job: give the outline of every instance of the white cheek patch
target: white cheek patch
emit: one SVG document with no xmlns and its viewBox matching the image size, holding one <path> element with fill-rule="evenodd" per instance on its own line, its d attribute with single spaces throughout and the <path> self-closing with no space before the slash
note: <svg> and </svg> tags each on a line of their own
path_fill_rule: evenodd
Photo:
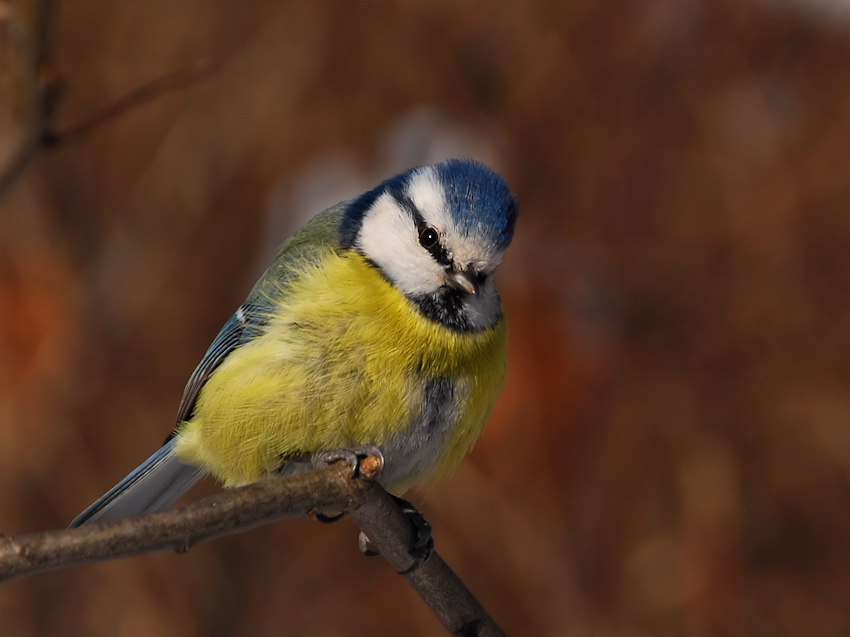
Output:
<svg viewBox="0 0 850 637">
<path fill-rule="evenodd" d="M 446 271 L 419 242 L 419 233 L 410 211 L 403 209 L 392 195 L 386 192 L 377 198 L 365 215 L 355 243 L 357 248 L 378 267 L 403 294 L 412 297 L 432 294 L 447 283 Z M 472 268 L 479 272 L 492 273 L 501 260 L 503 253 L 483 236 L 476 234 L 468 235 L 459 229 L 451 215 L 443 188 L 433 168 L 427 166 L 413 174 L 406 188 L 406 194 L 426 223 L 438 231 L 444 248 L 458 269 Z M 478 294 L 465 299 L 463 304 L 472 325 L 482 329 L 490 325 L 499 312 L 499 301 L 490 276 L 488 281 Z"/>
<path fill-rule="evenodd" d="M 414 222 L 406 211 L 402 210 L 390 194 L 385 193 L 378 198 L 364 218 L 356 243 L 357 247 L 382 270 L 401 291 L 407 295 L 415 295 L 431 293 L 442 285 L 444 277 L 442 268 L 435 262 L 429 253 L 421 248 Z"/>
</svg>

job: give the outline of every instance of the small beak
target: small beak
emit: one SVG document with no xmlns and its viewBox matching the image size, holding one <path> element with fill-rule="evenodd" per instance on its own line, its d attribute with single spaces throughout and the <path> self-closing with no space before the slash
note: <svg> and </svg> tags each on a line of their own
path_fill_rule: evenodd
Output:
<svg viewBox="0 0 850 637">
<path fill-rule="evenodd" d="M 448 277 L 448 285 L 453 288 L 470 295 L 474 295 L 478 293 L 479 287 L 475 273 L 471 269 L 458 272 L 450 273 Z"/>
</svg>

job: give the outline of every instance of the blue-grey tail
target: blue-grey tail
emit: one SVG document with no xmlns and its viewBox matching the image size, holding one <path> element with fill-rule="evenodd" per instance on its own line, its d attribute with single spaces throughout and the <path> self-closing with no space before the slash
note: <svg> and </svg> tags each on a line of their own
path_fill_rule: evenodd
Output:
<svg viewBox="0 0 850 637">
<path fill-rule="evenodd" d="M 173 452 L 174 440 L 167 443 L 131 473 L 74 519 L 69 528 L 74 528 L 89 523 L 100 522 L 152 512 L 160 511 L 167 508 L 206 474 L 205 470 L 185 464 L 179 460 Z"/>
</svg>

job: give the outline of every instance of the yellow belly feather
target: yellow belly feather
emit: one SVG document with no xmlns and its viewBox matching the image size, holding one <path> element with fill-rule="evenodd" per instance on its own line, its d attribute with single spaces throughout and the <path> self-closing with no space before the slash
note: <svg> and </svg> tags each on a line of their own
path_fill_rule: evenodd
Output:
<svg viewBox="0 0 850 637">
<path fill-rule="evenodd" d="M 477 439 L 502 387 L 506 369 L 507 327 L 504 318 L 494 328 L 475 334 L 456 333 L 423 317 L 416 308 L 358 254 L 329 252 L 272 299 L 279 312 L 272 316 L 264 334 L 232 352 L 211 376 L 200 393 L 192 419 L 180 425 L 175 452 L 185 462 L 204 467 L 229 487 L 256 481 L 274 470 L 283 460 L 322 451 L 369 443 L 380 444 L 409 425 L 422 406 L 422 389 L 427 378 L 449 377 L 461 393 L 461 415 L 435 472 L 453 468 Z"/>
</svg>

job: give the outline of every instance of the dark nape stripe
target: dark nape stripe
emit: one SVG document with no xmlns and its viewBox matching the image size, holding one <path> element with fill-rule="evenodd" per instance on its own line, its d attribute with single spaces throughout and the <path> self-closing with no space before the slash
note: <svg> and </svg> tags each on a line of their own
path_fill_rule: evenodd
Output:
<svg viewBox="0 0 850 637">
<path fill-rule="evenodd" d="M 343 249 L 352 249 L 359 233 L 366 213 L 380 196 L 385 192 L 395 193 L 397 191 L 401 191 L 409 179 L 410 172 L 395 176 L 351 201 L 346 210 L 340 225 L 339 234 L 340 244 Z"/>
</svg>

